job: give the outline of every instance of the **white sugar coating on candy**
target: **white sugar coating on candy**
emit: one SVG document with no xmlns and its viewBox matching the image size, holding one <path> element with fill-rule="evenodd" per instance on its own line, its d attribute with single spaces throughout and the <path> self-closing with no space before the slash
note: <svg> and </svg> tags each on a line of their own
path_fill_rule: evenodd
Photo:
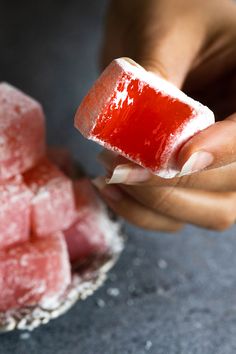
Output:
<svg viewBox="0 0 236 354">
<path fill-rule="evenodd" d="M 76 199 L 77 212 L 80 216 L 80 213 L 85 212 L 91 213 L 94 224 L 97 228 L 104 231 L 104 235 L 106 244 L 109 244 L 112 240 L 114 232 L 113 225 L 108 214 L 107 207 L 101 199 L 95 189 L 91 182 L 88 178 L 82 178 L 74 182 L 74 187 Z M 94 239 L 96 239 L 96 235 L 93 235 Z"/>
<path fill-rule="evenodd" d="M 15 308 L 37 304 L 49 307 L 53 307 L 59 296 L 63 294 L 71 280 L 71 274 L 67 248 L 61 231 L 43 238 L 34 240 L 15 247 L 0 251 L 0 311 L 4 311 Z"/>
<path fill-rule="evenodd" d="M 121 110 L 125 101 L 127 105 L 132 105 L 132 100 L 128 96 L 128 86 L 131 80 L 138 80 L 138 90 L 141 94 L 144 87 L 148 86 L 163 97 L 169 98 L 173 101 L 179 101 L 187 105 L 191 108 L 191 114 L 186 122 L 180 125 L 179 130 L 177 130 L 166 139 L 168 141 L 161 157 L 162 161 L 161 167 L 151 171 L 164 178 L 171 178 L 175 176 L 180 172 L 176 166 L 175 157 L 177 152 L 182 145 L 197 132 L 206 128 L 214 123 L 214 114 L 210 109 L 189 97 L 169 82 L 146 70 L 129 59 L 123 58 L 115 60 L 107 67 L 88 93 L 78 109 L 75 118 L 75 125 L 84 136 L 99 143 L 101 145 L 122 155 L 132 161 L 146 168 L 143 161 L 136 156 L 135 159 L 128 153 L 119 148 L 100 139 L 92 133 L 101 114 L 106 115 L 106 111 L 107 107 L 120 108 Z M 121 91 L 119 87 L 121 81 L 123 86 Z M 124 73 L 128 77 L 124 82 Z"/>
<path fill-rule="evenodd" d="M 44 115 L 40 104 L 36 101 L 17 89 L 6 83 L 0 83 L 0 180 L 3 180 L 15 175 L 23 172 L 32 167 L 45 153 L 45 128 Z"/>
<path fill-rule="evenodd" d="M 213 123 L 214 116 L 210 115 L 207 118 L 204 111 L 196 116 L 189 120 L 180 130 L 176 135 L 170 136 L 169 149 L 165 151 L 165 156 L 167 163 L 162 165 L 164 166 L 157 172 L 158 176 L 165 178 L 173 178 L 178 175 L 180 171 L 176 167 L 175 156 L 176 152 L 180 149 L 182 145 L 196 133 L 208 127 Z"/>
<path fill-rule="evenodd" d="M 14 244 L 23 242 L 28 240 L 30 231 L 30 205 L 33 194 L 26 186 L 23 182 L 22 177 L 19 175 L 3 183 L 0 184 L 0 249 L 7 247 Z"/>
<path fill-rule="evenodd" d="M 31 207 L 32 228 L 34 235 L 41 236 L 67 228 L 73 221 L 75 217 L 75 205 L 73 189 L 71 180 L 62 173 L 55 165 L 45 158 L 35 167 L 24 174 L 24 181 L 34 194 Z"/>
<path fill-rule="evenodd" d="M 114 234 L 118 232 L 118 227 L 116 223 L 112 222 L 108 214 L 106 207 L 99 197 L 90 181 L 85 177 L 74 182 L 74 186 L 76 199 L 77 215 L 75 222 L 71 226 L 70 228 L 64 231 L 65 238 L 67 243 L 71 261 L 74 262 L 82 260 L 87 257 L 94 255 L 104 254 L 111 246 L 114 239 Z"/>
</svg>

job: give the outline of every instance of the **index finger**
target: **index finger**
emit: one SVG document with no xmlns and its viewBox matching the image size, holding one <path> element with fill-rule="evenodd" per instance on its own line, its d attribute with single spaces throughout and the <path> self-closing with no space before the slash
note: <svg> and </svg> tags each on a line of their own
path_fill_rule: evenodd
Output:
<svg viewBox="0 0 236 354">
<path fill-rule="evenodd" d="M 109 178 L 106 179 L 109 184 L 116 184 L 120 183 L 126 185 L 140 185 L 161 187 L 165 186 L 187 188 L 214 191 L 232 191 L 236 190 L 236 162 L 223 167 L 215 169 L 204 171 L 170 179 L 164 179 L 151 173 L 139 166 L 129 161 L 123 157 L 113 153 L 113 152 L 104 150 L 99 156 L 99 160 L 109 172 Z"/>
</svg>

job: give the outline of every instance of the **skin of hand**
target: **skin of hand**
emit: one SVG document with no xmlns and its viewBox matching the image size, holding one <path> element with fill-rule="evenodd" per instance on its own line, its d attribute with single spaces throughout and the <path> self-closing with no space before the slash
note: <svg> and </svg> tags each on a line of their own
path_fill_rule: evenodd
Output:
<svg viewBox="0 0 236 354">
<path fill-rule="evenodd" d="M 168 179 L 163 179 L 113 153 L 104 150 L 99 159 L 107 169 L 108 174 L 107 178 L 99 177 L 94 181 L 104 199 L 113 210 L 135 225 L 152 230 L 177 231 L 186 223 L 216 230 L 224 230 L 232 225 L 236 218 L 236 13 L 236 3 L 232 0 L 113 0 L 109 8 L 102 55 L 102 67 L 106 66 L 112 59 L 123 56 L 130 57 L 150 71 L 169 80 L 192 97 L 209 106 L 216 115 L 217 123 L 194 136 L 180 150 L 176 163 L 185 176 Z"/>
</svg>

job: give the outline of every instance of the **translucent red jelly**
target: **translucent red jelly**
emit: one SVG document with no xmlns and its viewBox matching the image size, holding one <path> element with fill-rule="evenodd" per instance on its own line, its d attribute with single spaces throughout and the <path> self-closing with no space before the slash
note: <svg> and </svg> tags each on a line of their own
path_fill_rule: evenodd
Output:
<svg viewBox="0 0 236 354">
<path fill-rule="evenodd" d="M 145 165 L 153 170 L 158 169 L 162 162 L 163 154 L 170 141 L 171 134 L 175 134 L 183 124 L 189 120 L 189 116 L 193 113 L 190 106 L 182 102 L 156 91 L 147 84 L 140 91 L 139 84 L 139 80 L 135 79 L 130 81 L 127 88 L 127 95 L 124 101 L 122 99 L 119 104 L 114 103 L 115 97 L 118 95 L 116 91 L 112 97 L 109 104 L 99 116 L 95 126 L 91 133 L 96 138 L 103 141 L 111 146 L 114 146 L 123 151 L 129 158 L 139 161 L 145 161 Z M 124 91 L 126 83 L 129 78 L 126 74 L 124 74 L 117 89 L 118 93 Z"/>
<path fill-rule="evenodd" d="M 176 157 L 179 150 L 184 143 L 196 133 L 214 123 L 214 114 L 206 107 L 190 98 L 169 82 L 147 71 L 131 60 L 126 58 L 117 58 L 108 66 L 97 80 L 81 103 L 75 115 L 75 125 L 85 137 L 97 142 L 106 148 L 116 152 L 159 175 L 164 178 L 172 178 L 180 172 Z"/>
</svg>

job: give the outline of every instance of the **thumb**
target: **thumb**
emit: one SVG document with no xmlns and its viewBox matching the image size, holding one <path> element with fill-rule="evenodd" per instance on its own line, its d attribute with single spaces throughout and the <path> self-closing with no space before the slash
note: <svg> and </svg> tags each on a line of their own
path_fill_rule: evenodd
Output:
<svg viewBox="0 0 236 354">
<path fill-rule="evenodd" d="M 181 170 L 181 175 L 187 174 L 203 170 L 204 169 L 212 169 L 226 165 L 236 161 L 236 112 L 223 121 L 218 122 L 206 129 L 193 136 L 181 149 L 178 156 L 178 164 Z"/>
<path fill-rule="evenodd" d="M 202 47 L 205 40 L 205 32 L 204 27 L 195 19 L 190 16 L 185 18 L 180 18 L 170 25 L 168 23 L 167 29 L 159 34 L 155 33 L 153 37 L 150 34 L 145 41 L 141 41 L 136 50 L 136 55 L 132 58 L 146 69 L 146 70 L 151 71 L 176 85 L 180 89 L 187 75 L 194 63 Z"/>
<path fill-rule="evenodd" d="M 130 57 L 146 69 L 165 78 L 180 88 L 181 88 L 190 68 L 198 64 L 196 59 L 200 51 L 205 44 L 208 33 L 208 17 L 202 15 L 201 5 L 196 1 L 192 2 L 180 1 L 168 1 L 164 2 L 154 1 L 118 1 L 112 0 L 107 18 L 103 41 L 101 62 L 103 68 L 109 64 L 114 58 L 123 57 Z"/>
</svg>

